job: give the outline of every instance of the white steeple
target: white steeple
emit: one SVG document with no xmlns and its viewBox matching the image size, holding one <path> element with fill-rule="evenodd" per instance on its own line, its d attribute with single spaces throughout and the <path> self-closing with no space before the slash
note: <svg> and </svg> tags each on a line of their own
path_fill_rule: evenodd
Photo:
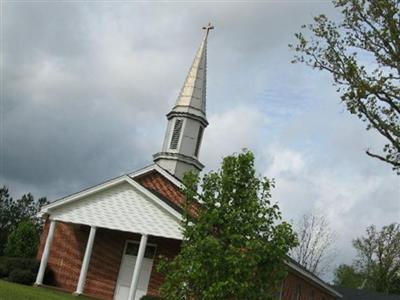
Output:
<svg viewBox="0 0 400 300">
<path fill-rule="evenodd" d="M 205 167 L 198 161 L 198 156 L 201 145 L 204 128 L 208 125 L 206 117 L 206 76 L 207 54 L 207 40 L 209 31 L 214 28 L 210 23 L 204 28 L 205 34 L 199 49 L 196 55 L 174 107 L 167 115 L 168 123 L 163 145 L 162 151 L 154 155 L 153 154 L 154 162 L 174 175 L 181 180 L 184 174 L 189 170 L 200 171 Z"/>
</svg>

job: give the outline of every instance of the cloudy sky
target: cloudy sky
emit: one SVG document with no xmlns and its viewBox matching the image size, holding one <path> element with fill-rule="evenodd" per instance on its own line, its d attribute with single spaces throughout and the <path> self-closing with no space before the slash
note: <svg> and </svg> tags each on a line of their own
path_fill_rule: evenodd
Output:
<svg viewBox="0 0 400 300">
<path fill-rule="evenodd" d="M 304 212 L 323 211 L 338 234 L 337 246 L 339 253 L 335 263 L 349 263 L 355 254 L 350 244 L 353 238 L 362 234 L 369 224 L 380 226 L 400 219 L 400 193 L 399 180 L 389 166 L 367 157 L 363 152 L 367 148 L 379 150 L 382 140 L 376 133 L 365 131 L 365 125 L 347 113 L 333 87 L 329 76 L 300 65 L 290 64 L 293 54 L 287 47 L 302 24 L 311 22 L 313 16 L 323 12 L 335 19 L 338 15 L 328 1 L 208 2 L 163 2 L 103 1 L 99 2 L 63 1 L 8 1 L 2 5 L 2 44 L 1 139 L 0 184 L 6 184 L 15 198 L 31 191 L 36 197 L 46 196 L 51 200 L 152 163 L 152 154 L 160 150 L 166 124 L 165 115 L 173 105 L 201 39 L 201 27 L 212 20 L 215 30 L 210 34 L 208 52 L 208 117 L 210 124 L 206 130 L 200 158 L 208 170 L 217 168 L 222 157 L 247 147 L 256 153 L 258 173 L 277 179 L 273 199 L 278 201 L 286 219 L 296 221 Z"/>
</svg>

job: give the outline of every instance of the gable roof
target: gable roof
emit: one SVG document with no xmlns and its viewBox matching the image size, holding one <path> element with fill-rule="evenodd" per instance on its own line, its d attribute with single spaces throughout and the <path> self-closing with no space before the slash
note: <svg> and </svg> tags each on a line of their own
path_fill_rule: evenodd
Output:
<svg viewBox="0 0 400 300">
<path fill-rule="evenodd" d="M 355 289 L 353 288 L 335 287 L 343 296 L 342 300 L 395 300 L 400 300 L 400 295 L 392 294 L 385 294 L 381 293 L 371 292 L 365 290 Z"/>
<path fill-rule="evenodd" d="M 182 234 L 180 224 L 182 217 L 179 213 L 128 176 L 124 175 L 99 185 L 50 204 L 42 209 L 42 214 L 49 214 L 51 220 L 88 225 L 124 231 L 135 232 L 176 239 L 182 239 Z"/>
</svg>

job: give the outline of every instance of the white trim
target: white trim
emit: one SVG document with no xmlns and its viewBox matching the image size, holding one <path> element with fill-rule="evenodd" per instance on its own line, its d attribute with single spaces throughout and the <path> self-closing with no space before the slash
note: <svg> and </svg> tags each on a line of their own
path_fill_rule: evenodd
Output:
<svg viewBox="0 0 400 300">
<path fill-rule="evenodd" d="M 82 294 L 84 291 L 87 275 L 92 254 L 93 247 L 97 228 L 95 226 L 91 226 L 84 255 L 83 261 L 82 262 L 80 274 L 76 290 L 76 292 L 74 292 L 78 295 Z"/>
<path fill-rule="evenodd" d="M 292 269 L 299 273 L 303 276 L 307 278 L 316 283 L 322 287 L 327 290 L 332 294 L 340 298 L 342 298 L 342 295 L 327 284 L 317 277 L 315 275 L 313 276 L 303 269 L 295 264 L 289 261 L 284 262 Z"/>
<path fill-rule="evenodd" d="M 181 189 L 185 188 L 184 187 L 183 183 L 167 171 L 162 168 L 157 164 L 153 164 L 147 167 L 131 173 L 129 175 L 130 177 L 135 178 L 145 174 L 151 171 L 156 171 L 165 177 L 170 181 L 176 186 Z"/>
<path fill-rule="evenodd" d="M 103 190 L 124 182 L 128 183 L 148 198 L 150 199 L 157 205 L 168 212 L 174 217 L 180 221 L 182 220 L 182 215 L 177 211 L 156 196 L 127 175 L 123 175 L 109 181 L 80 192 L 59 200 L 43 207 L 39 214 L 41 215 L 46 214 L 50 214 L 52 210 L 63 205 L 73 202 Z"/>
<path fill-rule="evenodd" d="M 56 221 L 51 220 L 50 223 L 45 245 L 42 255 L 38 272 L 35 284 L 40 286 L 43 282 L 43 280 L 44 276 L 47 265 L 50 252 L 52 243 L 54 236 L 56 225 Z"/>
</svg>

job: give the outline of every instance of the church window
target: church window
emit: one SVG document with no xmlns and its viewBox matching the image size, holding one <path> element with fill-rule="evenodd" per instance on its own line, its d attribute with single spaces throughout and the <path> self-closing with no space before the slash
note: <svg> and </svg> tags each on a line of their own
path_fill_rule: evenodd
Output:
<svg viewBox="0 0 400 300">
<path fill-rule="evenodd" d="M 177 149 L 180 137 L 183 124 L 183 120 L 181 119 L 176 119 L 174 126 L 172 135 L 170 145 L 170 149 Z"/>
<path fill-rule="evenodd" d="M 204 129 L 201 125 L 199 128 L 199 132 L 198 133 L 196 145 L 195 152 L 195 156 L 197 157 L 199 153 L 202 137 Z"/>
</svg>

